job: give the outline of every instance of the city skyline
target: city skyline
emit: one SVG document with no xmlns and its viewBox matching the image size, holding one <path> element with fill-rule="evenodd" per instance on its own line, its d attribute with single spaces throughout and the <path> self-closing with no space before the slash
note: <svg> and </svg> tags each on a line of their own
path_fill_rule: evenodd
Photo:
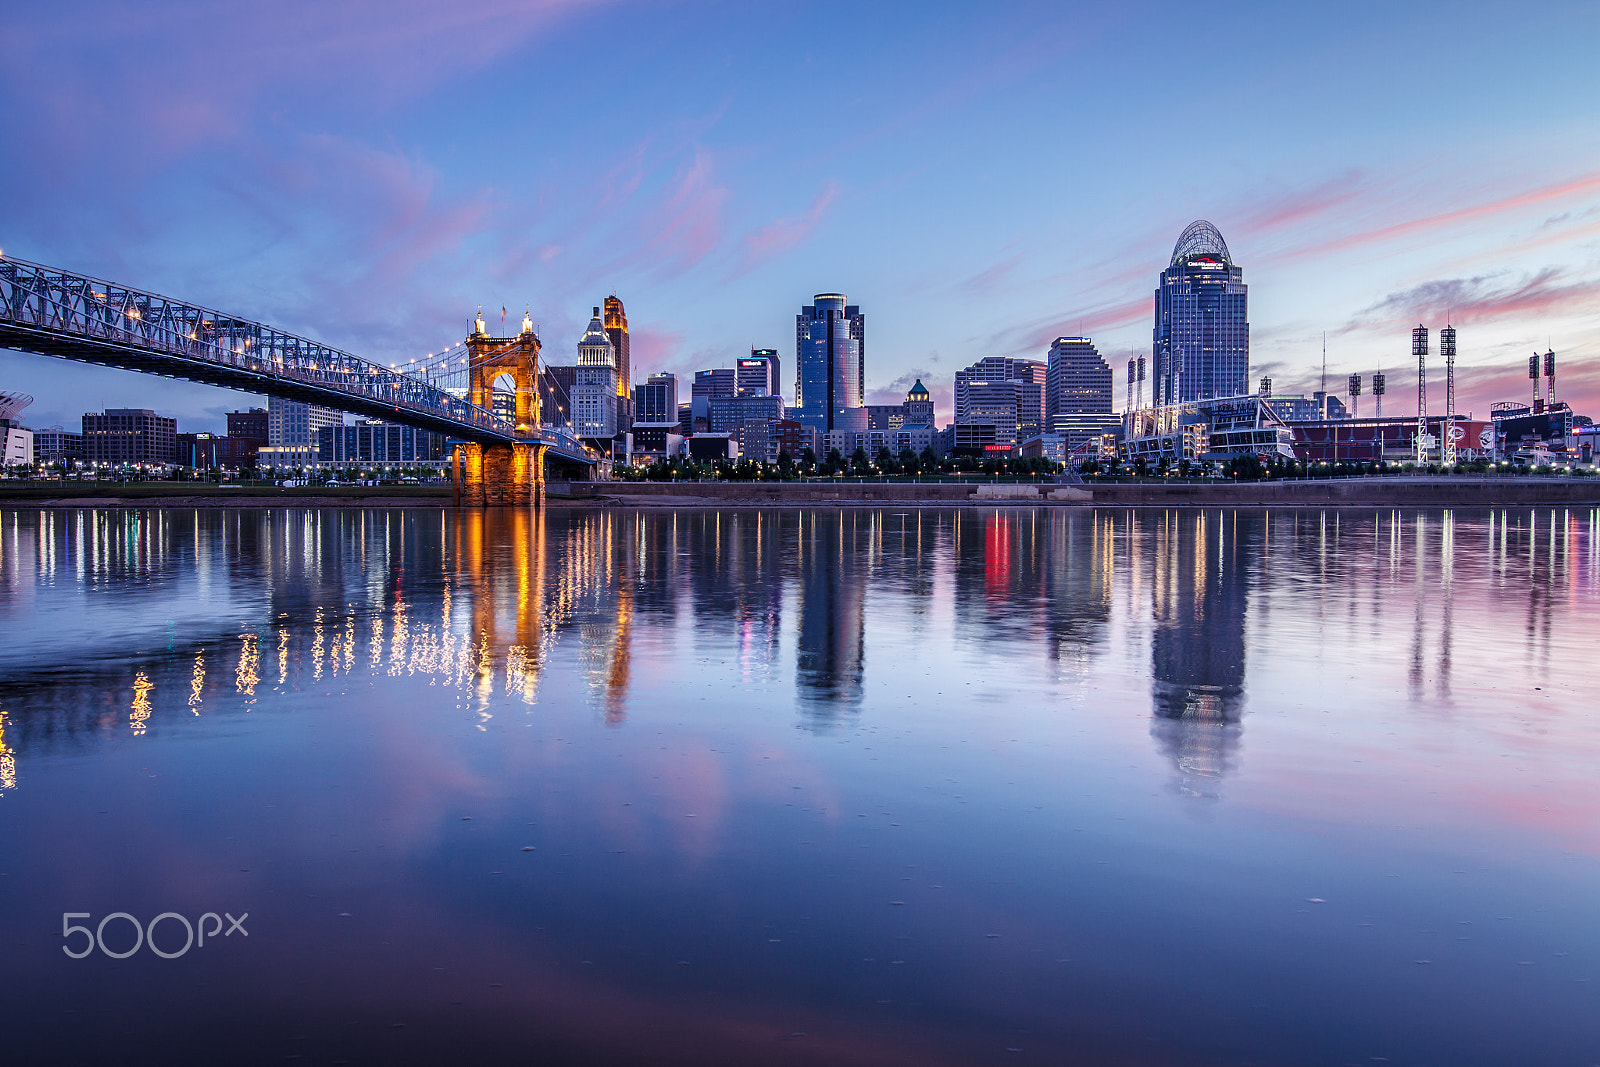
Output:
<svg viewBox="0 0 1600 1067">
<path fill-rule="evenodd" d="M 1578 5 L 1525 12 L 1513 26 L 1469 6 L 1440 21 L 1425 7 L 1390 12 L 1381 28 L 1318 13 L 1249 9 L 1210 23 L 1175 7 L 1155 18 L 1018 4 L 982 16 L 960 7 L 852 12 L 853 31 L 838 52 L 784 55 L 799 26 L 836 8 L 781 13 L 552 3 L 472 12 L 417 1 L 387 21 L 365 4 L 224 15 L 234 40 L 260 41 L 250 77 L 223 83 L 199 55 L 157 69 L 138 58 L 179 12 L 171 6 L 19 13 L 0 51 L 8 153 L 0 184 L 13 210 L 0 231 L 4 251 L 272 321 L 382 363 L 407 361 L 460 339 L 472 308 L 531 304 L 549 351 L 567 350 L 582 332 L 589 292 L 619 292 L 631 305 L 631 385 L 654 373 L 728 364 L 751 348 L 782 342 L 796 298 L 834 286 L 874 310 L 866 402 L 896 401 L 920 377 L 949 412 L 954 371 L 989 356 L 1042 360 L 1054 336 L 1090 335 L 1113 366 L 1149 349 L 1150 292 L 1176 232 L 1196 217 L 1214 221 L 1251 279 L 1251 373 L 1290 393 L 1318 388 L 1321 333 L 1328 332 L 1330 381 L 1384 371 L 1397 413 L 1416 389 L 1406 333 L 1416 324 L 1461 327 L 1460 408 L 1484 415 L 1488 402 L 1520 396 L 1519 363 L 1551 347 L 1562 360 L 1562 396 L 1584 412 L 1600 394 L 1600 177 L 1588 107 L 1596 78 L 1581 53 L 1597 15 Z M 71 424 L 84 410 L 151 406 L 177 415 L 184 430 L 215 429 L 243 396 L 10 353 L 0 354 L 0 384 L 36 396 L 31 422 Z M 1170 144 L 1141 144 L 1167 78 L 1109 80 L 1114 64 L 1131 55 L 1199 85 L 1226 68 L 1232 93 L 1251 102 L 1244 137 L 1188 138 L 1174 163 Z M 602 19 L 611 46 L 637 76 L 601 85 L 563 75 Z M 844 116 L 834 142 L 798 154 L 771 130 L 803 126 L 819 112 Z M 113 99 L 146 132 L 111 151 L 76 131 L 98 128 Z M 1000 166 L 1017 135 L 1043 129 L 1027 169 Z M 1491 69 L 1540 69 L 1538 80 L 1470 75 Z M 34 102 L 45 71 L 61 92 Z M 603 142 L 582 127 L 607 115 Z"/>
</svg>

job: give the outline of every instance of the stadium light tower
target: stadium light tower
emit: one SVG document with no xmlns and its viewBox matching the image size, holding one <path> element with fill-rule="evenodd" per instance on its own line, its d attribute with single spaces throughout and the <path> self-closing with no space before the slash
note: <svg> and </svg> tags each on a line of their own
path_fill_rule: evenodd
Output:
<svg viewBox="0 0 1600 1067">
<path fill-rule="evenodd" d="M 1442 430 L 1441 461 L 1447 466 L 1453 466 L 1457 461 L 1455 410 L 1455 388 L 1454 369 L 1456 350 L 1456 329 L 1448 324 L 1440 333 L 1441 354 L 1446 358 L 1447 378 L 1446 419 Z"/>
<path fill-rule="evenodd" d="M 1429 331 L 1425 326 L 1419 325 L 1413 329 L 1413 355 L 1417 356 L 1418 370 L 1418 403 L 1417 425 L 1415 437 L 1415 460 L 1420 465 L 1427 461 L 1427 444 L 1426 356 L 1429 348 Z"/>
</svg>

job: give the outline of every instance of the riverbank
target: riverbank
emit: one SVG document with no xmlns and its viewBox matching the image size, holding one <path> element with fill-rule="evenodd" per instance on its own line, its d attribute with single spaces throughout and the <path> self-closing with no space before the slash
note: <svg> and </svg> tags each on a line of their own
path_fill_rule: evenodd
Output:
<svg viewBox="0 0 1600 1067">
<path fill-rule="evenodd" d="M 316 507 L 448 507 L 451 502 L 451 487 L 428 485 L 384 486 L 293 486 L 251 485 L 226 487 L 213 484 L 161 482 L 71 482 L 0 483 L 0 507 L 81 508 L 155 507 L 166 508 L 263 508 L 293 506 Z"/>
<path fill-rule="evenodd" d="M 1350 507 L 1600 505 L 1600 478 L 1465 476 L 1402 476 L 1247 482 L 1045 484 L 950 482 L 548 482 L 547 504 L 557 508 L 632 507 L 646 508 L 952 506 L 1140 506 L 1177 507 L 1262 506 Z M 238 487 L 234 488 L 147 483 L 90 485 L 68 483 L 55 486 L 0 487 L 0 507 L 79 508 L 157 507 L 164 508 L 450 508 L 449 486 Z"/>
<path fill-rule="evenodd" d="M 729 483 L 579 482 L 550 484 L 552 494 L 609 506 L 648 507 L 785 506 L 983 506 L 1006 505 L 1059 506 L 1473 506 L 1569 504 L 1600 504 L 1600 478 L 1445 475 L 1373 477 L 1251 482 L 1031 484 L 879 482 Z"/>
</svg>

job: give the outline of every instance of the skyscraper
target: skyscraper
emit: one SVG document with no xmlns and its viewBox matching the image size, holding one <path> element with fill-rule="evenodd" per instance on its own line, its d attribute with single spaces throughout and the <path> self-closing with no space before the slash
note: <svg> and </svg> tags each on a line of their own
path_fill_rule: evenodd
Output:
<svg viewBox="0 0 1600 1067">
<path fill-rule="evenodd" d="M 1121 419 L 1113 413 L 1112 371 L 1089 337 L 1059 337 L 1052 343 L 1047 359 L 1045 398 L 1047 432 L 1064 436 L 1069 451 L 1078 449 L 1094 438 L 1118 431 Z"/>
<path fill-rule="evenodd" d="M 326 426 L 341 426 L 344 421 L 344 414 L 337 410 L 307 403 L 268 397 L 268 443 L 273 446 L 316 447 L 320 429 Z"/>
<path fill-rule="evenodd" d="M 632 386 L 628 326 L 623 303 L 614 294 L 604 300 L 604 318 L 605 332 L 611 342 L 615 361 L 617 394 L 624 402 L 619 413 L 619 432 L 625 432 L 632 418 Z"/>
<path fill-rule="evenodd" d="M 608 442 L 620 432 L 617 414 L 620 403 L 616 382 L 615 351 L 604 327 L 600 307 L 593 307 L 593 316 L 584 335 L 577 345 L 578 356 L 571 396 L 573 430 L 582 438 Z"/>
<path fill-rule="evenodd" d="M 674 374 L 669 372 L 649 376 L 645 383 L 635 388 L 635 413 L 637 422 L 655 425 L 676 425 L 679 418 L 678 407 L 677 381 Z"/>
<path fill-rule="evenodd" d="M 844 294 L 817 294 L 812 305 L 804 306 L 797 318 L 797 372 L 795 398 L 796 419 L 825 432 L 840 429 L 866 429 L 864 403 L 864 317 L 857 306 L 847 305 Z"/>
<path fill-rule="evenodd" d="M 909 391 L 903 404 L 903 425 L 932 426 L 935 420 L 934 406 L 931 395 L 919 378 Z"/>
<path fill-rule="evenodd" d="M 748 394 L 780 395 L 779 358 L 777 350 L 752 348 L 749 357 L 741 357 L 736 364 L 736 393 L 741 395 Z"/>
<path fill-rule="evenodd" d="M 1108 413 L 1112 411 L 1112 371 L 1089 337 L 1057 337 L 1051 346 L 1047 358 L 1045 412 L 1047 417 L 1070 413 Z"/>
<path fill-rule="evenodd" d="M 1154 402 L 1158 405 L 1243 395 L 1249 391 L 1249 329 L 1247 311 L 1247 289 L 1218 229 L 1208 221 L 1198 220 L 1186 227 L 1175 245 L 1169 267 L 1161 273 L 1155 299 L 1153 340 Z"/>
<path fill-rule="evenodd" d="M 1013 440 L 1024 440 L 1039 433 L 1044 421 L 1047 366 L 1037 361 L 1004 357 L 987 357 L 955 374 L 955 420 L 957 424 L 994 421 L 989 416 L 998 411 L 994 406 L 1000 393 L 988 389 L 982 390 L 985 413 L 981 419 L 974 408 L 981 386 L 1002 383 L 1016 383 L 1016 388 L 1005 393 L 1014 396 L 1015 422 L 1002 430 L 1002 436 L 1008 436 Z"/>
</svg>

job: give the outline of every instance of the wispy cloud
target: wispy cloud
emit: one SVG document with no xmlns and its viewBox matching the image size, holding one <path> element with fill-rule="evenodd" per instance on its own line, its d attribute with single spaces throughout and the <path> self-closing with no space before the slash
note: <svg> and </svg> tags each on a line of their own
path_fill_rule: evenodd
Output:
<svg viewBox="0 0 1600 1067">
<path fill-rule="evenodd" d="M 1527 208 L 1575 197 L 1590 196 L 1600 193 L 1600 173 L 1592 173 L 1558 183 L 1531 189 L 1522 189 L 1457 210 L 1427 215 L 1310 243 L 1280 258 L 1291 259 L 1380 245 L 1426 234 L 1448 235 L 1453 231 L 1460 231 L 1468 225 Z"/>
<path fill-rule="evenodd" d="M 1350 170 L 1321 182 L 1307 189 L 1294 190 L 1267 197 L 1239 214 L 1236 222 L 1230 225 L 1230 231 L 1252 238 L 1300 226 L 1360 199 L 1369 192 L 1362 173 L 1356 170 Z"/>
<path fill-rule="evenodd" d="M 742 255 L 731 275 L 737 277 L 772 261 L 794 249 L 808 237 L 840 194 L 838 182 L 829 181 L 823 190 L 803 213 L 778 219 L 746 236 L 742 242 Z"/>
<path fill-rule="evenodd" d="M 1431 322 L 1449 317 L 1455 323 L 1483 322 L 1504 318 L 1552 317 L 1593 309 L 1600 300 L 1600 279 L 1570 279 L 1567 270 L 1550 266 L 1530 277 L 1511 281 L 1495 276 L 1430 280 L 1389 295 L 1360 312 L 1348 328 L 1388 325 L 1415 320 Z"/>
</svg>

